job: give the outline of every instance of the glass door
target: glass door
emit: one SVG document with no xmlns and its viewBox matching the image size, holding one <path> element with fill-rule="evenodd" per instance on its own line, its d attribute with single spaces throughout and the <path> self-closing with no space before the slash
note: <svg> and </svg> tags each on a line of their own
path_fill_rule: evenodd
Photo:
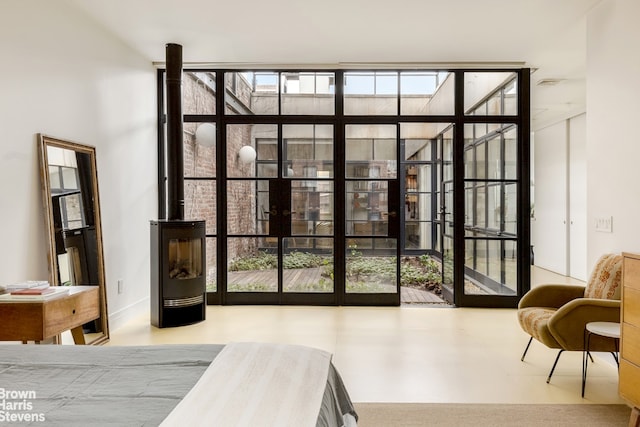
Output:
<svg viewBox="0 0 640 427">
<path fill-rule="evenodd" d="M 227 198 L 243 201 L 227 207 L 227 276 L 225 298 L 226 303 L 293 304 L 315 303 L 320 304 L 333 304 L 336 300 L 333 281 L 334 215 L 333 174 L 333 125 L 292 125 L 254 124 L 254 125 L 227 125 Z"/>
<path fill-rule="evenodd" d="M 334 164 L 333 125 L 311 124 L 287 124 L 282 127 L 283 142 L 282 149 L 282 180 L 272 182 L 271 197 L 280 202 L 280 206 L 283 210 L 281 218 L 282 266 L 282 301 L 289 303 L 301 303 L 310 302 L 331 304 L 336 302 L 334 279 Z"/>
<path fill-rule="evenodd" d="M 453 130 L 449 129 L 440 136 L 438 146 L 440 158 L 440 179 L 439 210 L 442 273 L 442 295 L 445 300 L 453 304 L 456 291 L 454 284 L 454 182 L 453 168 L 454 148 Z"/>
<path fill-rule="evenodd" d="M 231 124 L 226 126 L 226 199 L 226 289 L 222 289 L 224 301 L 228 303 L 279 303 L 281 254 L 278 237 L 280 232 L 277 220 L 282 213 L 281 203 L 271 195 L 274 181 L 278 181 L 278 126 L 274 124 Z"/>
<path fill-rule="evenodd" d="M 397 125 L 346 125 L 345 130 L 345 251 L 345 285 L 344 302 L 348 304 L 399 304 L 400 293 L 399 272 L 399 198 Z"/>
</svg>

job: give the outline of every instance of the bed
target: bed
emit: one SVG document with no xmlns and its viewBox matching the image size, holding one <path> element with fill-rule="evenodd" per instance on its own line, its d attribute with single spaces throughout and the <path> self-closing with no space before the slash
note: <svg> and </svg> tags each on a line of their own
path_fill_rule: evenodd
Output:
<svg viewBox="0 0 640 427">
<path fill-rule="evenodd" d="M 346 389 L 328 353 L 308 347 L 265 343 L 232 343 L 224 345 L 208 344 L 204 345 L 106 346 L 0 345 L 0 424 L 75 426 L 243 426 L 356 426 L 357 417 Z"/>
</svg>

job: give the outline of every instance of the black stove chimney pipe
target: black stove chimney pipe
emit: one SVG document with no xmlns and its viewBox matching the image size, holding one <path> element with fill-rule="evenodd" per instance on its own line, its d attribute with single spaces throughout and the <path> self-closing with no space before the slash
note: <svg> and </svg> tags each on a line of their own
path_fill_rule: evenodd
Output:
<svg viewBox="0 0 640 427">
<path fill-rule="evenodd" d="M 182 46 L 177 44 L 169 43 L 166 46 L 166 90 L 167 120 L 167 176 L 168 186 L 167 190 L 168 198 L 168 220 L 184 220 L 184 176 L 183 153 L 183 124 L 182 101 Z"/>
</svg>

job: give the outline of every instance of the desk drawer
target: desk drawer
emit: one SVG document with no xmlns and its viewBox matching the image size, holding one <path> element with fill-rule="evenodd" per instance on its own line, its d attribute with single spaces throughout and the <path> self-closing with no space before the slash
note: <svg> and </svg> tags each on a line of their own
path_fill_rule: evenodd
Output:
<svg viewBox="0 0 640 427">
<path fill-rule="evenodd" d="M 640 366 L 640 328 L 623 322 L 622 327 L 621 357 L 636 365 Z"/>
<path fill-rule="evenodd" d="M 624 399 L 636 406 L 640 406 L 640 387 L 637 386 L 640 384 L 640 367 L 630 363 L 624 359 L 620 361 L 619 384 L 619 392 L 623 399 Z"/>
<path fill-rule="evenodd" d="M 623 282 L 624 286 L 635 289 L 640 291 L 640 259 L 625 257 L 623 267 Z"/>
<path fill-rule="evenodd" d="M 0 326 L 0 340 L 5 341 L 40 341 L 44 339 L 43 333 L 44 323 L 42 305 L 37 303 L 23 302 L 4 302 L 0 304 L 0 319 L 2 319 Z"/>
<path fill-rule="evenodd" d="M 45 336 L 52 336 L 84 324 L 99 317 L 99 304 L 98 287 L 89 290 L 72 294 L 67 297 L 53 299 L 44 303 L 44 316 L 46 320 L 45 331 Z"/>
<path fill-rule="evenodd" d="M 640 326 L 640 290 L 633 289 L 625 286 L 623 289 L 622 300 L 622 322 L 629 323 Z"/>
</svg>

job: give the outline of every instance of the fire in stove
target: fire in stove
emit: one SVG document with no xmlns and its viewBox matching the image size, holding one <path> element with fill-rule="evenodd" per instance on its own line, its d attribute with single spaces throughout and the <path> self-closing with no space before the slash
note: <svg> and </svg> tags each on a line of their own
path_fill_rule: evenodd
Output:
<svg viewBox="0 0 640 427">
<path fill-rule="evenodd" d="M 170 239 L 168 248 L 169 252 L 168 256 L 169 274 L 169 279 L 192 279 L 202 276 L 202 260 L 201 243 L 200 239 Z"/>
</svg>

